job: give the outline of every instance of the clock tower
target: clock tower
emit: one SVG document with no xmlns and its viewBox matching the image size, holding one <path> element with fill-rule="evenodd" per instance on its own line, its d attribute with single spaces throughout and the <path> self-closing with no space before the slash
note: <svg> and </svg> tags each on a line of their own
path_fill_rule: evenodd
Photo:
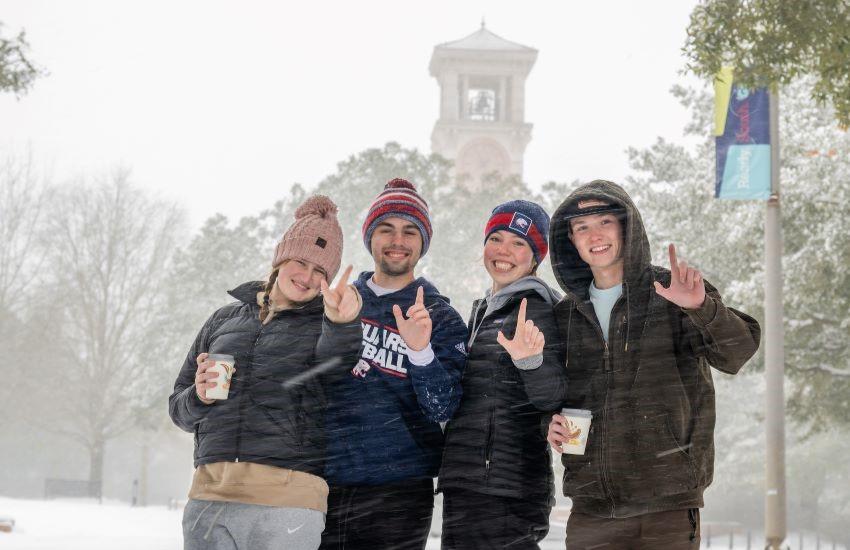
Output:
<svg viewBox="0 0 850 550">
<path fill-rule="evenodd" d="M 458 181 L 479 185 L 483 177 L 493 172 L 503 175 L 522 175 L 524 151 L 531 138 L 532 125 L 524 120 L 525 81 L 537 58 L 537 50 L 504 39 L 488 30 L 483 22 L 479 30 L 462 39 L 437 45 L 434 49 L 429 68 L 431 76 L 437 79 L 440 87 L 440 115 L 431 134 L 432 151 L 454 162 L 454 174 Z"/>
</svg>

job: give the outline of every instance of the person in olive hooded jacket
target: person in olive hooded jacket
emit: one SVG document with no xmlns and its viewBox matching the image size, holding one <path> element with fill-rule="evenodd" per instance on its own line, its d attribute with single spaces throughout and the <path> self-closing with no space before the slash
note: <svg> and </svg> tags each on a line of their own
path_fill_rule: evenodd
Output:
<svg viewBox="0 0 850 550">
<path fill-rule="evenodd" d="M 752 317 L 724 305 L 717 290 L 702 278 L 701 272 L 676 259 L 674 246 L 669 244 L 670 270 L 650 264 L 650 247 L 639 212 L 626 192 L 614 183 L 598 180 L 577 188 L 559 207 L 553 217 L 550 237 L 554 273 L 566 296 L 554 309 L 566 350 L 567 391 L 564 407 L 589 410 L 593 415 L 584 455 L 562 454 L 564 494 L 574 502 L 567 527 L 568 550 L 603 547 L 611 549 L 697 549 L 699 545 L 699 508 L 703 506 L 703 492 L 713 477 L 715 405 L 710 366 L 729 374 L 735 374 L 759 348 L 760 327 Z M 548 434 L 549 443 L 559 452 L 570 437 L 563 416 L 554 415 Z"/>
</svg>

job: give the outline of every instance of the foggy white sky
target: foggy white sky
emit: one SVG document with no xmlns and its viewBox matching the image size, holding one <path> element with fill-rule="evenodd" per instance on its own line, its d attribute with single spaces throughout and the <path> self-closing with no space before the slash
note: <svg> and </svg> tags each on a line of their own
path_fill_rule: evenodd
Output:
<svg viewBox="0 0 850 550">
<path fill-rule="evenodd" d="M 621 179 L 627 173 L 626 146 L 648 146 L 658 135 L 677 140 L 688 115 L 667 92 L 684 66 L 681 50 L 693 1 L 528 2 L 504 1 L 355 2 L 67 1 L 2 0 L 0 15 L 7 36 L 25 27 L 35 60 L 51 73 L 20 101 L 7 94 L 0 96 L 0 150 L 31 150 L 37 162 L 61 182 L 83 175 L 102 174 L 118 164 L 132 168 L 134 182 L 186 206 L 195 225 L 217 210 L 236 216 L 252 214 L 283 195 L 294 181 L 311 187 L 349 155 L 391 140 L 429 152 L 431 131 L 438 112 L 438 84 L 428 73 L 428 63 L 435 44 L 458 39 L 476 31 L 483 15 L 488 28 L 500 36 L 540 50 L 526 87 L 527 120 L 535 125 L 525 159 L 525 180 L 536 186 L 546 181 L 598 178 Z"/>
</svg>

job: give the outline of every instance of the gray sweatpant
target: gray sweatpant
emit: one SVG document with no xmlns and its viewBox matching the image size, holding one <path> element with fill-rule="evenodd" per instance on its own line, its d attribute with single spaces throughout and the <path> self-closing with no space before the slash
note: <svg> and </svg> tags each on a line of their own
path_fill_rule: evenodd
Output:
<svg viewBox="0 0 850 550">
<path fill-rule="evenodd" d="M 314 550 L 319 547 L 325 523 L 325 513 L 310 509 L 275 507 L 231 502 L 209 501 L 190 499 L 185 508 L 183 518 L 184 550 Z"/>
</svg>

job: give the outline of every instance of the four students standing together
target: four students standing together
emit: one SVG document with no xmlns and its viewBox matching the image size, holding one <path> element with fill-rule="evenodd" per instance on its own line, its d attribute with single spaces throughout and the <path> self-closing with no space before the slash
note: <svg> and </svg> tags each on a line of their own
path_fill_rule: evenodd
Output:
<svg viewBox="0 0 850 550">
<path fill-rule="evenodd" d="M 515 200 L 497 206 L 484 227 L 483 264 L 493 283 L 483 298 L 475 301 L 467 324 L 428 280 L 413 275 L 417 262 L 427 252 L 432 233 L 428 204 L 408 181 L 396 178 L 374 199 L 363 225 L 363 239 L 375 265 L 348 286 L 350 268 L 330 287 L 341 262 L 342 236 L 332 201 L 318 195 L 307 200 L 277 246 L 268 281 L 244 284 L 229 293 L 238 301 L 215 312 L 201 330 L 181 370 L 169 403 L 174 424 L 195 434 L 195 473 L 183 525 L 186 548 L 243 549 L 285 548 L 360 549 L 424 549 L 432 520 L 435 476 L 444 498 L 442 548 L 536 548 L 548 531 L 554 490 L 549 445 L 559 452 L 578 433 L 559 412 L 562 407 L 580 408 L 593 415 L 583 454 L 562 454 L 564 494 L 574 501 L 567 529 L 567 548 L 699 548 L 699 508 L 713 472 L 714 395 L 709 366 L 734 374 L 757 351 L 760 333 L 756 320 L 723 304 L 717 291 L 694 269 L 678 261 L 670 245 L 670 270 L 650 265 L 649 246 L 639 213 L 624 190 L 611 182 L 593 181 L 572 193 L 551 217 L 532 201 Z M 230 354 L 236 364 L 226 399 L 207 398 L 218 377 L 208 354 Z M 551 245 L 553 268 L 564 297 L 535 276 Z"/>
</svg>

